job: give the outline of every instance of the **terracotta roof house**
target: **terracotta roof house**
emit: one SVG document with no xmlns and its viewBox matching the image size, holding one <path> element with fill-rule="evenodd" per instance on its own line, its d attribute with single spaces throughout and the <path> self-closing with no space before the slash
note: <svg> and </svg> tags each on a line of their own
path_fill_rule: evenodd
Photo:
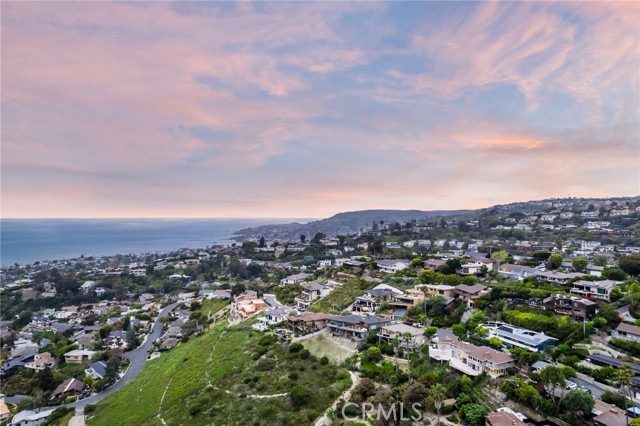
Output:
<svg viewBox="0 0 640 426">
<path fill-rule="evenodd" d="M 514 414 L 507 412 L 490 412 L 486 417 L 487 426 L 526 426 L 526 424 L 516 416 Z"/>
</svg>

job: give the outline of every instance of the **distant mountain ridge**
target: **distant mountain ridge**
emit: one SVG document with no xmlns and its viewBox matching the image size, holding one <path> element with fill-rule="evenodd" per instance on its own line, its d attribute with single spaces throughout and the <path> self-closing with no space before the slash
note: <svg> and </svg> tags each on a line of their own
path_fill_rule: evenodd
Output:
<svg viewBox="0 0 640 426">
<path fill-rule="evenodd" d="M 357 232 L 363 228 L 370 226 L 375 222 L 394 223 L 415 220 L 422 220 L 435 217 L 460 215 L 474 212 L 470 210 L 437 210 L 433 211 L 413 210 L 394 210 L 374 209 L 339 213 L 331 217 L 324 219 L 303 224 L 299 223 L 276 225 L 266 225 L 250 228 L 246 228 L 236 232 L 237 240 L 242 241 L 263 237 L 268 240 L 296 240 L 302 233 L 310 239 L 319 231 L 327 236 L 344 235 Z"/>
<path fill-rule="evenodd" d="M 303 234 L 309 239 L 319 232 L 329 236 L 352 234 L 382 221 L 386 224 L 415 220 L 419 221 L 441 217 L 452 219 L 468 220 L 479 219 L 482 215 L 493 211 L 498 212 L 534 211 L 539 209 L 548 208 L 549 203 L 556 205 L 566 205 L 590 203 L 619 202 L 637 201 L 640 196 L 632 196 L 628 197 L 590 198 L 558 198 L 520 202 L 516 202 L 477 209 L 459 210 L 407 210 L 375 209 L 346 212 L 342 212 L 328 218 L 307 223 L 295 223 L 276 225 L 264 225 L 256 227 L 242 229 L 234 234 L 234 238 L 238 241 L 254 240 L 264 237 L 267 241 L 280 240 L 296 241 Z"/>
</svg>

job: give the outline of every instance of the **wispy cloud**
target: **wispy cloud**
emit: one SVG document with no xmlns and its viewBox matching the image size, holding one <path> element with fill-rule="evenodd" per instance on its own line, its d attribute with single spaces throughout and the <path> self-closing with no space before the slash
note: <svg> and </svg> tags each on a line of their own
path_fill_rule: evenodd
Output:
<svg viewBox="0 0 640 426">
<path fill-rule="evenodd" d="M 104 3 L 9 2 L 2 5 L 2 216 L 317 216 L 362 208 L 461 208 L 542 196 L 638 193 L 639 186 L 639 9 L 637 3 L 550 3 L 546 2 L 476 3 L 206 2 Z"/>
</svg>

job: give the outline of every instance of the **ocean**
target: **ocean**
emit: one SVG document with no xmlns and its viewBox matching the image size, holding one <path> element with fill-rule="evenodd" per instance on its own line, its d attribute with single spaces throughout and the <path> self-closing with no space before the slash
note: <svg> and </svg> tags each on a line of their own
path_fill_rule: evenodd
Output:
<svg viewBox="0 0 640 426">
<path fill-rule="evenodd" d="M 0 263 L 4 266 L 17 263 L 22 265 L 44 260 L 58 260 L 86 256 L 96 256 L 173 250 L 183 248 L 199 248 L 217 244 L 226 245 L 231 242 L 233 233 L 244 228 L 270 224 L 278 224 L 296 222 L 308 222 L 309 219 L 281 219 L 0 219 Z"/>
</svg>

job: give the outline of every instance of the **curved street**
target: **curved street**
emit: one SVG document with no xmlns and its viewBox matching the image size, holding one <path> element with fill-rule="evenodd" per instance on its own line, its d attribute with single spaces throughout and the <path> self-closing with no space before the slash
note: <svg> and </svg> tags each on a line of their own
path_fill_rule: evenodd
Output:
<svg viewBox="0 0 640 426">
<path fill-rule="evenodd" d="M 89 397 L 66 405 L 81 410 L 88 404 L 95 404 L 102 400 L 113 393 L 119 390 L 136 377 L 141 372 L 148 355 L 150 349 L 155 341 L 159 338 L 162 331 L 163 325 L 160 321 L 160 318 L 165 317 L 182 302 L 177 302 L 167 306 L 161 310 L 143 344 L 134 350 L 123 354 L 124 357 L 130 360 L 130 364 L 124 376 L 113 385 L 105 390 Z"/>
</svg>

